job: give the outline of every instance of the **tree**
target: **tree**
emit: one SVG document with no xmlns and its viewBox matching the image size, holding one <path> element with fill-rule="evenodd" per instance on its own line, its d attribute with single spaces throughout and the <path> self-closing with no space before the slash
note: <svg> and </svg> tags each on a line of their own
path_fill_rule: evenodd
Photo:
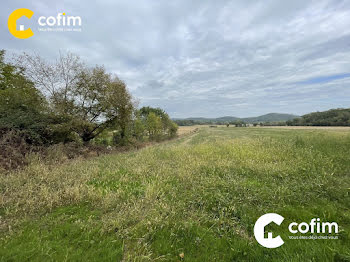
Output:
<svg viewBox="0 0 350 262">
<path fill-rule="evenodd" d="M 143 138 L 145 130 L 145 126 L 140 118 L 136 118 L 133 122 L 133 131 L 132 133 L 135 138 L 139 140 L 143 140 Z"/>
<path fill-rule="evenodd" d="M 120 131 L 121 140 L 125 138 L 128 126 L 132 119 L 133 107 L 132 97 L 127 90 L 125 83 L 117 77 L 106 73 L 104 67 L 96 67 L 92 69 L 83 71 L 79 77 L 79 80 L 76 88 L 73 94 L 76 100 L 73 103 L 74 115 L 81 119 L 85 125 L 79 132 L 84 141 L 89 141 L 95 137 L 107 128 L 118 128 Z"/>
<path fill-rule="evenodd" d="M 28 143 L 34 143 L 36 144 L 44 142 L 48 137 L 47 125 L 49 121 L 47 106 L 44 98 L 40 92 L 36 89 L 31 81 L 25 77 L 23 69 L 19 67 L 4 61 L 5 51 L 0 51 L 0 128 L 8 130 L 15 129 L 21 130 L 22 133 Z"/>
<path fill-rule="evenodd" d="M 75 88 L 76 84 L 81 73 L 85 68 L 82 62 L 80 61 L 80 57 L 71 53 L 62 54 L 60 51 L 59 58 L 53 62 L 49 62 L 45 60 L 37 54 L 32 54 L 32 55 L 25 53 L 17 57 L 16 61 L 20 67 L 25 69 L 25 74 L 45 96 L 52 100 L 52 106 L 63 101 L 68 103 L 71 98 L 70 95 L 71 91 Z M 54 101 L 57 97 L 61 101 Z"/>
<path fill-rule="evenodd" d="M 345 109 L 339 108 L 341 109 L 332 109 L 327 111 L 321 112 L 315 112 L 304 115 L 302 117 L 293 119 L 286 122 L 287 125 L 298 126 L 350 126 L 350 109 Z"/>
<path fill-rule="evenodd" d="M 60 53 L 59 59 L 52 63 L 46 61 L 37 55 L 33 55 L 23 54 L 18 61 L 26 70 L 26 74 L 45 95 L 48 99 L 50 107 L 55 115 L 65 121 L 56 125 L 58 129 L 67 129 L 71 132 L 76 132 L 84 142 L 88 142 L 106 129 L 112 127 L 120 129 L 121 138 L 125 137 L 128 124 L 131 120 L 133 109 L 132 97 L 127 90 L 125 83 L 117 77 L 107 73 L 103 67 L 99 66 L 92 68 L 88 68 L 81 62 L 79 57 L 70 53 L 64 55 Z"/>
<path fill-rule="evenodd" d="M 168 130 L 169 128 L 169 137 L 172 138 L 176 136 L 178 130 L 178 126 L 175 122 L 171 121 L 168 125 L 169 125 Z"/>
<path fill-rule="evenodd" d="M 20 86 L 28 86 L 33 87 L 33 83 L 24 76 L 23 72 L 23 68 L 17 66 L 10 63 L 6 63 L 5 60 L 5 50 L 0 50 L 0 90 L 3 90 Z"/>
<path fill-rule="evenodd" d="M 158 139 L 160 134 L 161 134 L 162 128 L 162 123 L 160 117 L 155 114 L 154 112 L 150 112 L 147 117 L 146 122 L 146 126 L 150 139 Z"/>
<path fill-rule="evenodd" d="M 157 135 L 158 139 L 162 134 L 164 138 L 165 137 L 173 137 L 176 135 L 178 128 L 177 124 L 171 120 L 168 114 L 163 110 L 159 108 L 146 107 L 142 107 L 139 111 L 139 114 L 142 120 L 143 118 L 145 122 L 148 122 L 148 117 L 149 117 L 151 113 L 152 115 L 151 119 L 155 117 L 153 115 L 157 116 L 160 121 L 160 130 Z M 149 134 L 151 138 L 153 136 L 150 132 Z M 148 124 L 145 125 L 148 126 Z"/>
</svg>

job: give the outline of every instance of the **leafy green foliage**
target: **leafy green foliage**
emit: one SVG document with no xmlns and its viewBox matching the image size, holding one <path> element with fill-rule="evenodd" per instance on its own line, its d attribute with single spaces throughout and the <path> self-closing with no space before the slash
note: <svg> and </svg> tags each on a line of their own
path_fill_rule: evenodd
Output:
<svg viewBox="0 0 350 262">
<path fill-rule="evenodd" d="M 117 77 L 110 74 L 100 65 L 93 68 L 88 68 L 81 62 L 79 57 L 70 53 L 60 55 L 58 60 L 54 63 L 47 62 L 38 55 L 23 54 L 17 58 L 17 65 L 4 62 L 6 52 L 0 51 L 0 128 L 8 130 L 17 129 L 26 134 L 25 138 L 29 144 L 51 144 L 73 142 L 86 143 L 104 133 L 104 135 L 113 133 L 112 138 L 104 139 L 95 139 L 94 142 L 105 144 L 126 145 L 136 140 L 143 140 L 145 135 L 157 140 L 175 136 L 177 127 L 163 110 L 156 108 L 144 108 L 139 111 L 134 108 L 133 100 L 124 82 Z M 150 111 L 154 113 L 149 116 Z"/>
<path fill-rule="evenodd" d="M 293 126 L 350 126 L 350 109 L 332 109 L 327 111 L 321 112 L 315 112 L 308 114 L 305 115 L 300 118 L 295 119 L 290 121 L 287 121 L 287 124 Z"/>
<path fill-rule="evenodd" d="M 12 63 L 6 63 L 5 60 L 5 50 L 0 50 L 0 90 L 4 90 L 10 88 L 14 88 L 20 86 L 32 86 L 32 82 L 29 81 L 24 75 L 24 69 L 11 64 Z"/>
<path fill-rule="evenodd" d="M 54 114 L 60 118 L 67 119 L 64 123 L 64 129 L 70 128 L 69 132 L 78 134 L 83 141 L 87 142 L 99 135 L 100 133 L 109 128 L 119 129 L 122 140 L 126 135 L 126 130 L 132 118 L 133 107 L 132 98 L 128 91 L 124 82 L 117 77 L 107 73 L 102 66 L 97 66 L 93 68 L 88 68 L 81 62 L 78 56 L 68 53 L 60 56 L 56 63 L 52 64 L 44 60 L 39 56 L 25 54 L 19 58 L 19 62 L 26 70 L 26 76 L 33 81 L 37 88 L 41 89 L 46 94 L 47 100 Z"/>
<path fill-rule="evenodd" d="M 81 128 L 78 132 L 84 141 L 89 141 L 95 137 L 107 128 L 119 128 L 122 140 L 126 135 L 126 130 L 131 118 L 133 110 L 133 106 L 131 96 L 127 91 L 125 83 L 116 77 L 113 77 L 105 72 L 104 67 L 97 67 L 89 71 L 85 71 L 81 73 L 76 87 L 73 92 L 72 96 L 74 99 L 72 111 L 74 112 L 74 116 L 82 121 L 86 122 L 85 126 Z"/>
<path fill-rule="evenodd" d="M 138 140 L 143 140 L 145 129 L 145 127 L 142 120 L 140 118 L 136 118 L 133 122 L 132 129 L 133 136 Z"/>
<path fill-rule="evenodd" d="M 161 118 L 154 113 L 155 112 L 150 112 L 147 117 L 146 120 L 146 128 L 148 132 L 150 139 L 155 139 L 160 138 L 161 133 L 162 129 L 162 123 Z"/>
<path fill-rule="evenodd" d="M 165 113 L 162 109 L 158 108 L 144 107 L 139 110 L 138 113 L 144 123 L 146 129 L 151 140 L 159 140 L 165 137 L 169 137 L 171 138 L 176 136 L 177 131 L 178 127 L 177 124 L 170 119 L 167 113 Z"/>
<path fill-rule="evenodd" d="M 1 51 L 0 56 L 0 128 L 9 130 L 14 129 L 18 129 L 25 133 L 26 141 L 31 144 L 35 144 L 47 142 L 47 129 L 46 129 L 49 119 L 46 101 L 39 91 L 34 87 L 33 83 L 24 76 L 21 69 L 4 61 L 4 51 Z"/>
</svg>

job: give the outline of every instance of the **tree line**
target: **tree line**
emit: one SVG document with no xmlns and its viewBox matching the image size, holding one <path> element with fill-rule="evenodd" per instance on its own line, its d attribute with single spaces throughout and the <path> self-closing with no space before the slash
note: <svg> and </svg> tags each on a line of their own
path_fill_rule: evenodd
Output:
<svg viewBox="0 0 350 262">
<path fill-rule="evenodd" d="M 287 121 L 287 125 L 292 126 L 350 126 L 350 108 L 346 109 L 345 109 L 339 108 L 341 109 L 332 109 L 327 111 L 319 112 L 315 112 L 304 115 L 302 117 Z"/>
<path fill-rule="evenodd" d="M 59 143 L 78 142 L 82 144 L 97 143 L 101 137 L 111 134 L 111 143 L 117 145 L 125 145 L 136 141 L 161 140 L 176 136 L 177 126 L 162 109 L 149 107 L 137 108 L 137 104 L 129 92 L 125 83 L 115 75 L 108 73 L 103 66 L 88 67 L 77 55 L 71 53 L 61 54 L 54 62 L 50 62 L 37 55 L 32 55 L 24 53 L 15 57 L 10 63 L 5 60 L 5 50 L 0 50 L 0 140 L 4 140 L 11 133 L 21 137 L 29 145 L 50 145 Z"/>
<path fill-rule="evenodd" d="M 327 111 L 319 112 L 314 112 L 295 118 L 291 120 L 283 121 L 268 121 L 254 122 L 252 126 L 350 126 L 350 108 L 340 108 L 338 109 L 331 109 Z M 229 121 L 203 120 L 179 119 L 174 121 L 180 126 L 203 125 L 233 125 L 237 127 L 243 127 L 249 125 L 248 123 L 242 120 Z"/>
<path fill-rule="evenodd" d="M 173 121 L 179 126 L 183 126 L 204 125 L 222 125 L 240 127 L 255 126 L 253 127 L 260 126 L 283 126 L 287 125 L 285 121 L 276 121 L 270 122 L 272 121 L 259 122 L 249 123 L 240 119 L 239 119 L 232 121 L 223 121 L 209 120 L 205 121 L 201 120 L 183 119 L 178 119 Z"/>
<path fill-rule="evenodd" d="M 249 124 L 242 120 L 228 121 L 206 120 L 202 120 L 184 119 L 178 119 L 173 121 L 179 126 L 184 126 L 203 125 L 227 125 L 227 124 L 231 125 L 240 126 L 244 126 Z"/>
</svg>

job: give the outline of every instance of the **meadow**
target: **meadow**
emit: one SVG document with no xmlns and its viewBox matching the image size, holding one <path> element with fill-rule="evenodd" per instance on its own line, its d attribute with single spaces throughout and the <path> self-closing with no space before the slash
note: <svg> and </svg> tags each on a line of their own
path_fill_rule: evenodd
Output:
<svg viewBox="0 0 350 262">
<path fill-rule="evenodd" d="M 350 261 L 350 130 L 344 129 L 235 128 L 220 126 L 216 128 L 199 127 L 197 132 L 192 132 L 177 139 L 130 152 L 106 155 L 88 159 L 75 159 L 63 164 L 45 163 L 34 157 L 25 169 L 0 176 L 0 261 Z M 290 239 L 285 227 L 292 221 L 308 221 L 317 217 L 324 221 L 336 221 L 339 225 L 338 240 L 300 240 Z M 286 243 L 277 249 L 268 249 L 259 245 L 254 238 L 253 229 L 255 221 L 262 215 L 270 212 L 278 213 L 285 218 L 282 226 L 273 228 L 275 234 L 279 234 Z"/>
</svg>

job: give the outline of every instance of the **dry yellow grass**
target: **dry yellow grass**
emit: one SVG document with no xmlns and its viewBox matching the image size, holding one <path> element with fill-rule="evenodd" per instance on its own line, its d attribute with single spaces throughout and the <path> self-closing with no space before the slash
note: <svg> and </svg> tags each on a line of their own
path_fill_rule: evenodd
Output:
<svg viewBox="0 0 350 262">
<path fill-rule="evenodd" d="M 192 126 L 179 126 L 177 134 L 180 136 L 195 132 L 199 129 L 208 128 L 212 125 L 194 125 Z M 213 126 L 222 127 L 226 127 L 226 125 L 214 125 L 213 123 Z M 230 126 L 230 128 L 233 127 L 235 126 Z"/>
<path fill-rule="evenodd" d="M 194 132 L 199 128 L 204 127 L 200 125 L 195 125 L 193 126 L 179 126 L 178 131 L 179 132 L 177 132 L 179 136 L 180 136 Z"/>
</svg>

